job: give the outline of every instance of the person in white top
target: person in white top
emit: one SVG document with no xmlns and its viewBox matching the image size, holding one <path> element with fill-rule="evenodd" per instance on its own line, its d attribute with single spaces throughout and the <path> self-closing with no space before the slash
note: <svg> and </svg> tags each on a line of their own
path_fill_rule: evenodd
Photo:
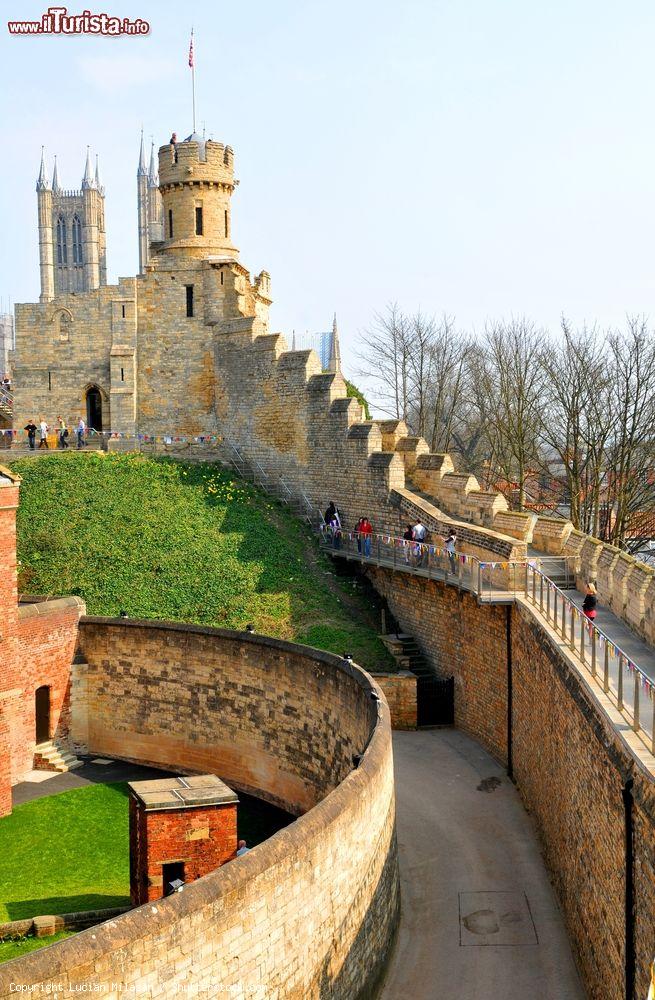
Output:
<svg viewBox="0 0 655 1000">
<path fill-rule="evenodd" d="M 425 552 L 424 548 L 424 544 L 427 533 L 427 530 L 419 518 L 412 529 L 412 537 L 415 543 L 414 550 L 414 554 L 416 558 L 416 565 L 420 566 L 423 561 Z"/>
<path fill-rule="evenodd" d="M 77 428 L 77 448 L 80 449 L 85 445 L 84 437 L 86 426 L 85 421 L 80 416 Z"/>
<path fill-rule="evenodd" d="M 448 535 L 444 540 L 445 544 L 444 546 L 449 558 L 451 573 L 456 574 L 456 534 L 454 530 L 451 530 Z"/>
<path fill-rule="evenodd" d="M 47 434 L 49 429 L 46 421 L 42 419 L 39 426 L 40 430 L 40 437 L 39 448 L 44 448 L 48 449 Z"/>
</svg>

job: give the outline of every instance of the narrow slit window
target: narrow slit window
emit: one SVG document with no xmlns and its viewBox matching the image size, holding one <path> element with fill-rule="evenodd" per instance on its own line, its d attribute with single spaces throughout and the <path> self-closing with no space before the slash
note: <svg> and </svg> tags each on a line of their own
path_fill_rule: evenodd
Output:
<svg viewBox="0 0 655 1000">
<path fill-rule="evenodd" d="M 121 381 L 124 381 L 124 369 L 125 368 L 121 367 Z"/>
<path fill-rule="evenodd" d="M 169 227 L 169 238 L 172 239 L 173 237 L 173 214 L 172 209 L 169 209 L 168 215 Z"/>
<path fill-rule="evenodd" d="M 224 215 L 224 221 L 225 237 L 228 237 L 229 233 L 228 214 L 227 210 L 225 210 Z"/>
<path fill-rule="evenodd" d="M 186 292 L 186 314 L 189 318 L 194 316 L 194 286 L 192 285 L 185 286 Z"/>
<path fill-rule="evenodd" d="M 122 308 L 122 318 L 125 318 L 126 316 L 126 308 L 124 304 L 123 304 L 121 308 Z"/>
<path fill-rule="evenodd" d="M 203 210 L 201 206 L 195 206 L 195 231 L 196 235 L 203 236 Z"/>
<path fill-rule="evenodd" d="M 52 384 L 51 371 L 48 371 L 48 390 L 51 391 L 52 389 Z"/>
<path fill-rule="evenodd" d="M 220 275 L 221 281 L 221 285 L 225 284 L 224 283 L 224 273 L 221 269 Z"/>
</svg>

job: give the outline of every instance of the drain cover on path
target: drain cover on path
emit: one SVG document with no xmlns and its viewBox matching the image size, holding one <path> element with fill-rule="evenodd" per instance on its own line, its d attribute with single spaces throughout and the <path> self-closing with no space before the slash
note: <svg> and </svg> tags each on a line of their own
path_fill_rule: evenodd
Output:
<svg viewBox="0 0 655 1000">
<path fill-rule="evenodd" d="M 489 892 L 459 892 L 460 946 L 510 946 L 539 944 L 527 897 L 522 892 L 491 891 Z"/>
</svg>

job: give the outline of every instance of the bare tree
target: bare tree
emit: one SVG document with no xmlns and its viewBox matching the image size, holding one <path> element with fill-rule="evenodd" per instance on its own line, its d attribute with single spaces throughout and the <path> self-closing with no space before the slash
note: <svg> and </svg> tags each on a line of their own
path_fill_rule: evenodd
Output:
<svg viewBox="0 0 655 1000">
<path fill-rule="evenodd" d="M 518 318 L 506 323 L 496 323 L 487 328 L 483 350 L 478 356 L 482 367 L 480 377 L 489 417 L 485 425 L 485 434 L 488 444 L 490 468 L 498 471 L 508 483 L 516 483 L 516 502 L 520 510 L 524 509 L 528 476 L 538 463 L 538 445 L 541 395 L 544 382 L 543 371 L 540 359 L 545 333 L 537 329 L 532 322 L 524 318 Z M 508 500 L 514 503 L 514 489 L 509 489 Z"/>
<path fill-rule="evenodd" d="M 575 527 L 587 532 L 598 531 L 600 497 L 605 474 L 605 449 L 611 426 L 609 418 L 609 398 L 610 378 L 605 345 L 594 328 L 574 332 L 564 317 L 562 323 L 563 340 L 557 342 L 549 341 L 544 344 L 541 359 L 545 374 L 542 411 L 541 438 L 544 445 L 543 463 L 556 477 L 562 469 L 565 479 L 571 519 Z"/>
<path fill-rule="evenodd" d="M 404 420 L 408 418 L 410 374 L 410 350 L 411 346 L 410 325 L 396 303 L 388 304 L 385 313 L 375 313 L 372 328 L 364 333 L 361 339 L 362 346 L 357 355 L 360 362 L 358 373 L 371 379 L 378 388 L 374 398 L 382 410 L 396 418 Z"/>
<path fill-rule="evenodd" d="M 625 544 L 632 517 L 648 504 L 652 504 L 652 489 L 649 483 L 649 474 L 655 462 L 653 426 L 655 419 L 655 342 L 643 318 L 629 318 L 627 331 L 623 334 L 613 333 L 608 336 L 609 355 L 611 366 L 611 404 L 613 416 L 611 436 L 608 445 L 607 463 L 608 467 L 607 500 L 611 516 L 606 519 L 605 536 L 615 544 Z"/>
</svg>

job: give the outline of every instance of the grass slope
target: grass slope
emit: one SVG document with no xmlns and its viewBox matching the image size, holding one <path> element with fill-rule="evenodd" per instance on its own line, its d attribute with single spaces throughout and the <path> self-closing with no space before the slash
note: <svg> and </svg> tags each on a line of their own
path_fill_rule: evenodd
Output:
<svg viewBox="0 0 655 1000">
<path fill-rule="evenodd" d="M 86 600 L 88 614 L 115 615 L 124 609 L 130 617 L 182 621 L 240 629 L 252 621 L 257 631 L 339 653 L 347 650 L 368 670 L 395 668 L 377 635 L 371 608 L 353 585 L 335 577 L 329 560 L 320 553 L 304 526 L 279 505 L 220 466 L 149 458 L 135 454 L 68 455 L 15 460 L 10 466 L 23 477 L 18 523 L 21 592 L 46 595 L 78 594 Z"/>
</svg>

